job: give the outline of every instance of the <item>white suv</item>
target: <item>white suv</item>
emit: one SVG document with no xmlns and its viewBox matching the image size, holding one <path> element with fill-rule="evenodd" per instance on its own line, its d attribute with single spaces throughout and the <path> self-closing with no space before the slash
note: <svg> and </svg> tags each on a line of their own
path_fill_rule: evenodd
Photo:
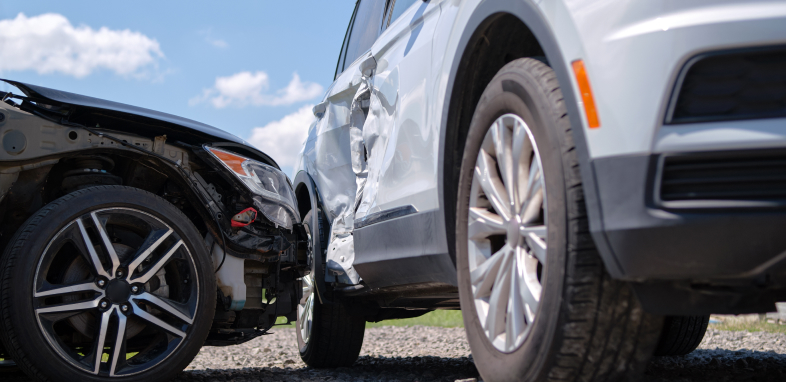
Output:
<svg viewBox="0 0 786 382">
<path fill-rule="evenodd" d="M 294 184 L 300 212 L 312 238 L 311 274 L 303 280 L 304 294 L 299 311 L 299 344 L 304 362 L 315 367 L 352 364 L 360 350 L 364 322 L 416 316 L 435 309 L 461 309 L 476 365 L 485 380 L 611 380 L 634 378 L 652 354 L 669 355 L 690 353 L 702 339 L 710 313 L 768 312 L 786 291 L 786 234 L 786 5 L 783 1 L 707 0 L 684 1 L 590 0 L 359 0 L 349 25 L 333 83 L 314 111 L 316 118 L 300 156 Z"/>
</svg>

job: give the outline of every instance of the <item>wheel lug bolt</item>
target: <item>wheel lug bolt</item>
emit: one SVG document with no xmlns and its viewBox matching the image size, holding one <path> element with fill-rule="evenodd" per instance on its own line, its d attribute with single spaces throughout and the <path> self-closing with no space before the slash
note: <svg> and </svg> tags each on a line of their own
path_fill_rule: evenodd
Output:
<svg viewBox="0 0 786 382">
<path fill-rule="evenodd" d="M 127 312 L 129 310 L 129 306 L 124 304 L 124 305 L 121 306 L 122 313 L 123 312 Z"/>
<path fill-rule="evenodd" d="M 140 289 L 139 287 L 135 285 L 134 287 L 133 285 L 131 289 L 132 293 L 139 293 Z"/>
<path fill-rule="evenodd" d="M 104 280 L 98 280 L 97 285 L 102 288 L 106 285 L 106 281 Z"/>
<path fill-rule="evenodd" d="M 117 277 L 120 278 L 124 276 L 124 272 L 122 270 L 118 270 L 120 271 L 117 271 Z"/>
<path fill-rule="evenodd" d="M 106 309 L 108 307 L 108 303 L 106 301 L 102 301 L 100 304 L 100 306 L 102 309 Z"/>
</svg>

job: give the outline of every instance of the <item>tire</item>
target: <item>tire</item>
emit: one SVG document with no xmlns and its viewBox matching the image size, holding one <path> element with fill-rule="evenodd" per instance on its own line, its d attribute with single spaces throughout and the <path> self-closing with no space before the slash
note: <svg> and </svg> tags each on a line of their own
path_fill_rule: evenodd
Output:
<svg viewBox="0 0 786 382">
<path fill-rule="evenodd" d="M 181 211 L 160 197 L 142 190 L 120 186 L 97 186 L 73 192 L 43 207 L 23 224 L 8 244 L 2 258 L 0 286 L 0 336 L 10 356 L 26 374 L 38 381 L 164 381 L 172 379 L 192 361 L 205 341 L 213 319 L 216 299 L 216 286 L 212 262 L 200 233 Z M 66 292 L 63 286 L 75 288 Z"/>
<path fill-rule="evenodd" d="M 469 128 L 458 185 L 456 252 L 460 299 L 468 339 L 476 365 L 483 379 L 489 381 L 601 381 L 636 380 L 652 354 L 660 333 L 662 319 L 644 312 L 628 285 L 609 276 L 590 236 L 578 161 L 564 101 L 554 71 L 539 60 L 524 58 L 509 63 L 496 74 L 481 96 Z M 495 142 L 522 142 L 519 156 L 503 154 L 515 146 Z M 471 238 L 469 234 L 470 214 L 473 222 Z M 518 199 L 514 207 L 508 194 Z M 502 215 L 508 213 L 510 225 Z"/>
<path fill-rule="evenodd" d="M 664 318 L 663 330 L 654 354 L 656 356 L 680 356 L 688 354 L 695 350 L 701 342 L 708 326 L 710 315 L 704 316 L 668 316 Z"/>
<path fill-rule="evenodd" d="M 332 304 L 322 304 L 316 293 L 313 275 L 309 275 L 303 278 L 304 296 L 299 306 L 296 327 L 298 346 L 301 359 L 309 366 L 315 368 L 330 368 L 351 366 L 357 359 L 362 346 L 365 328 L 365 319 L 361 316 L 351 315 L 343 304 L 337 301 Z M 313 209 L 303 219 L 306 230 L 313 240 L 320 240 L 323 251 L 319 259 L 312 257 L 312 261 L 324 261 L 324 252 L 327 248 L 327 224 L 321 210 L 318 210 L 319 216 L 319 226 L 317 231 L 311 228 L 311 218 Z M 309 324 L 310 315 L 310 332 L 303 326 Z M 314 256 L 312 251 L 308 256 Z M 309 301 L 308 296 L 313 296 Z"/>
</svg>

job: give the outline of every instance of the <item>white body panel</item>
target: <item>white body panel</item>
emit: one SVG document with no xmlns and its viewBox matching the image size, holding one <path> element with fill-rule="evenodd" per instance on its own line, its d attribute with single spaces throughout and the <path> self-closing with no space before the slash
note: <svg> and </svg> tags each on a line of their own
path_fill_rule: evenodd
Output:
<svg viewBox="0 0 786 382">
<path fill-rule="evenodd" d="M 552 22 L 568 68 L 572 60 L 583 59 L 588 71 L 601 123 L 598 129 L 585 128 L 591 158 L 621 155 L 650 153 L 656 145 L 654 139 L 663 124 L 665 110 L 678 72 L 687 60 L 698 53 L 722 49 L 782 44 L 786 43 L 786 3 L 776 0 L 754 1 L 739 0 L 667 1 L 638 1 L 634 0 L 610 1 L 571 0 L 562 2 L 565 8 L 557 6 L 543 13 Z M 580 37 L 580 47 L 568 36 L 559 33 L 565 24 L 559 21 L 571 21 Z M 701 149 L 703 145 L 692 146 L 686 142 L 680 146 L 683 150 Z M 758 123 L 743 123 L 746 129 L 758 129 Z M 552 4 L 561 2 L 544 2 L 540 5 L 547 9 L 546 3 Z M 766 121 L 759 121 L 765 130 Z"/>
<path fill-rule="evenodd" d="M 786 2 L 779 0 L 667 0 L 655 1 L 621 0 L 508 0 L 534 4 L 555 40 L 563 62 L 550 64 L 570 68 L 574 60 L 584 60 L 602 126 L 589 130 L 575 78 L 570 70 L 570 80 L 578 106 L 589 159 L 649 153 L 766 147 L 786 147 L 786 119 L 770 119 L 664 126 L 664 115 L 678 74 L 687 60 L 699 53 L 723 49 L 786 44 Z M 333 226 L 332 242 L 343 233 L 351 232 L 353 221 L 383 211 L 409 206 L 420 212 L 442 209 L 439 175 L 443 173 L 440 146 L 448 108 L 455 64 L 464 55 L 462 41 L 484 0 L 431 0 L 415 3 L 379 37 L 369 53 L 376 61 L 376 68 L 369 78 L 362 77 L 357 67 L 363 56 L 337 78 L 326 97 L 327 111 L 312 127 L 296 171 L 304 170 L 313 176 Z M 350 107 L 365 79 L 370 89 L 368 117 L 360 128 L 368 162 L 362 162 L 363 171 L 353 170 L 351 156 L 364 154 L 350 144 Z"/>
<path fill-rule="evenodd" d="M 401 206 L 411 205 L 420 211 L 438 208 L 437 176 L 439 129 L 428 109 L 432 97 L 433 79 L 429 66 L 432 56 L 432 42 L 439 15 L 439 1 L 427 2 L 417 2 L 392 23 L 371 48 L 371 53 L 376 60 L 377 66 L 371 82 L 372 90 L 369 117 L 363 130 L 363 136 L 368 155 L 368 179 L 356 217 L 361 218 L 369 214 Z"/>
</svg>

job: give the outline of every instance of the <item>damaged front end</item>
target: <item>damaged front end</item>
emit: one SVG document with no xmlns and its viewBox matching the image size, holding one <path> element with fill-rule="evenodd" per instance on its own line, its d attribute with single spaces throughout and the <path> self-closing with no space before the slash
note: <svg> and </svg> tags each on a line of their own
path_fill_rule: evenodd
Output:
<svg viewBox="0 0 786 382">
<path fill-rule="evenodd" d="M 238 211 L 228 220 L 229 226 L 218 235 L 223 235 L 223 244 L 208 239 L 208 244 L 212 246 L 213 260 L 218 265 L 216 273 L 220 291 L 214 330 L 207 342 L 208 345 L 229 345 L 244 342 L 262 334 L 273 325 L 278 317 L 286 317 L 288 322 L 295 321 L 295 310 L 300 297 L 299 278 L 303 276 L 305 269 L 306 234 L 302 226 L 290 180 L 277 168 L 239 154 L 236 146 L 224 144 L 204 144 L 201 151 L 195 150 L 204 161 L 224 170 L 217 172 L 239 197 L 229 206 L 224 205 L 219 194 L 216 204 L 226 210 Z"/>
<path fill-rule="evenodd" d="M 0 93 L 0 134 L 3 138 L 4 150 L 0 150 L 0 212 L 4 223 L 0 231 L 3 246 L 21 223 L 46 204 L 70 192 L 98 185 L 125 185 L 154 193 L 179 208 L 204 236 L 215 266 L 218 294 L 215 317 L 206 345 L 222 346 L 242 343 L 265 333 L 281 316 L 295 322 L 296 307 L 302 292 L 299 279 L 307 272 L 306 259 L 307 242 L 290 181 L 273 160 L 239 138 L 213 127 L 179 117 L 122 104 L 7 80 L 25 94 Z"/>
</svg>

